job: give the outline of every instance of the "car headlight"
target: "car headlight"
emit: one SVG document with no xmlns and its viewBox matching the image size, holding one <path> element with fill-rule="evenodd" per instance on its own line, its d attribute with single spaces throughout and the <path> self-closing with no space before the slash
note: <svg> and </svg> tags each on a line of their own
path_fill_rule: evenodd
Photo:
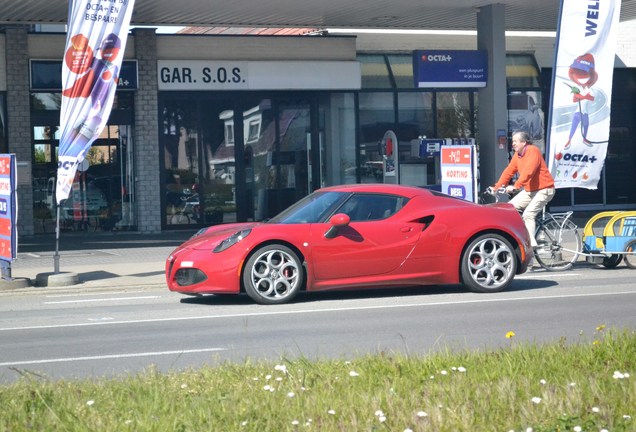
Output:
<svg viewBox="0 0 636 432">
<path fill-rule="evenodd" d="M 220 242 L 214 249 L 213 252 L 216 253 L 221 252 L 227 249 L 235 244 L 239 242 L 249 235 L 252 229 L 246 229 L 237 232 L 233 234 L 229 237 Z"/>
</svg>

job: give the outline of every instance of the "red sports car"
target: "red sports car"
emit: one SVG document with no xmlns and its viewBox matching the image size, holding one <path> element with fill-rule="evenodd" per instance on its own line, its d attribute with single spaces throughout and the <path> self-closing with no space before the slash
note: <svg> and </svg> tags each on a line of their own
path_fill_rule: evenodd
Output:
<svg viewBox="0 0 636 432">
<path fill-rule="evenodd" d="M 511 204 L 505 203 L 479 205 L 422 188 L 380 184 L 356 184 L 323 188 L 309 195 L 266 222 L 238 223 L 213 226 L 202 230 L 171 253 L 166 262 L 166 277 L 169 290 L 191 295 L 244 293 L 260 304 L 280 304 L 290 301 L 301 291 L 337 290 L 422 285 L 463 284 L 474 292 L 499 292 L 511 284 L 515 275 L 525 272 L 532 254 L 528 234 L 520 216 Z"/>
</svg>

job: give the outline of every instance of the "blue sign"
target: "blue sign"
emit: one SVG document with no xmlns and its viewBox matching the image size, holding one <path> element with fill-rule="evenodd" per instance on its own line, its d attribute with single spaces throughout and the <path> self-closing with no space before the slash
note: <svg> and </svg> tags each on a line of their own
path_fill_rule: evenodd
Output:
<svg viewBox="0 0 636 432">
<path fill-rule="evenodd" d="M 445 139 L 428 139 L 424 138 L 420 140 L 419 153 L 419 157 L 424 158 L 432 158 L 436 156 L 440 153 L 441 146 L 445 144 Z"/>
<path fill-rule="evenodd" d="M 32 60 L 30 65 L 31 67 L 31 90 L 62 91 L 62 60 Z M 138 72 L 136 60 L 124 60 L 119 75 L 117 90 L 136 90 L 138 87 Z"/>
<path fill-rule="evenodd" d="M 413 52 L 413 63 L 415 86 L 421 88 L 465 88 L 486 87 L 488 59 L 487 52 L 482 50 L 418 50 Z"/>
<path fill-rule="evenodd" d="M 466 189 L 464 185 L 460 185 L 453 184 L 449 185 L 446 192 L 450 196 L 466 200 L 465 199 L 467 198 L 467 194 Z"/>
</svg>

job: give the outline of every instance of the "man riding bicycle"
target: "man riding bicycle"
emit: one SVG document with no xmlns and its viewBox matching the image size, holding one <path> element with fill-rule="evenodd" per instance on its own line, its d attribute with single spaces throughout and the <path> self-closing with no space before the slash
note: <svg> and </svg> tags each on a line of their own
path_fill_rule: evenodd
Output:
<svg viewBox="0 0 636 432">
<path fill-rule="evenodd" d="M 518 131 L 513 133 L 512 140 L 512 147 L 515 152 L 509 164 L 502 173 L 498 181 L 492 188 L 496 190 L 503 187 L 510 194 L 518 192 L 510 201 L 519 212 L 523 211 L 522 216 L 525 225 L 529 233 L 532 247 L 536 249 L 537 243 L 534 235 L 536 228 L 536 217 L 552 199 L 555 193 L 554 180 L 547 166 L 539 148 L 531 144 L 528 132 Z M 508 184 L 517 172 L 519 177 L 512 186 Z"/>
</svg>

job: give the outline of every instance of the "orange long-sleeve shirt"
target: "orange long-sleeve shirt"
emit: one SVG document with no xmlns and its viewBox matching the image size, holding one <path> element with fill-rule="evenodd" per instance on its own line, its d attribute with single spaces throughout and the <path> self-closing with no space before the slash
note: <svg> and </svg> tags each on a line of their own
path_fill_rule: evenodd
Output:
<svg viewBox="0 0 636 432">
<path fill-rule="evenodd" d="M 554 187 L 554 180 L 538 147 L 527 143 L 522 152 L 524 156 L 519 156 L 518 152 L 513 156 L 509 164 L 503 172 L 496 184 L 496 188 L 507 186 L 514 175 L 519 172 L 519 176 L 513 186 L 518 189 L 522 187 L 528 192 L 532 192 L 548 188 Z"/>
</svg>

